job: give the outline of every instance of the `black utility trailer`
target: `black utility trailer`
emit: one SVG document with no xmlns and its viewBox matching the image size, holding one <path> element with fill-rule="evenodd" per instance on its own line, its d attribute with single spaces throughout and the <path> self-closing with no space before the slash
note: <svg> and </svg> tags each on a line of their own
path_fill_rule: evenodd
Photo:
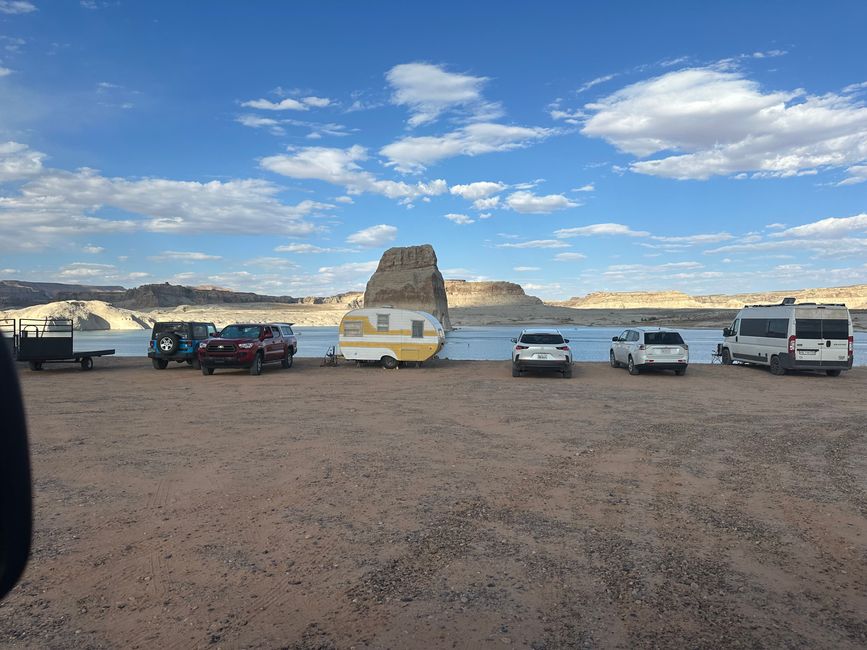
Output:
<svg viewBox="0 0 867 650">
<path fill-rule="evenodd" d="M 28 361 L 30 369 L 35 371 L 42 370 L 45 363 L 79 363 L 82 370 L 90 370 L 93 366 L 93 358 L 115 354 L 115 349 L 83 351 L 73 351 L 73 324 L 71 319 L 47 318 L 45 319 L 19 319 L 15 339 L 17 343 L 17 361 Z"/>
</svg>

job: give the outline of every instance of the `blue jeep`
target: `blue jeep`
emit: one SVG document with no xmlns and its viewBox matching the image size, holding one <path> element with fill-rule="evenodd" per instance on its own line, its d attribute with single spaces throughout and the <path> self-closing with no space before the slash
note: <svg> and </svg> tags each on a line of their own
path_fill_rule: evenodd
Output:
<svg viewBox="0 0 867 650">
<path fill-rule="evenodd" d="M 155 322 L 148 348 L 148 355 L 155 369 L 165 369 L 170 361 L 180 363 L 184 362 L 194 367 L 199 368 L 197 352 L 199 343 L 217 335 L 217 330 L 213 323 L 199 322 Z"/>
</svg>

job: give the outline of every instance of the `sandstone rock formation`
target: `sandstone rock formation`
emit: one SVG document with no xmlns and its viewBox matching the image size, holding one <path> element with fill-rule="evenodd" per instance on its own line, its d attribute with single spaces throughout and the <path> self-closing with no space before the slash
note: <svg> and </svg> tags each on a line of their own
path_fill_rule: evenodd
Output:
<svg viewBox="0 0 867 650">
<path fill-rule="evenodd" d="M 463 280 L 445 280 L 445 286 L 449 306 L 453 308 L 460 307 L 517 305 L 526 305 L 543 304 L 540 298 L 526 295 L 522 287 L 514 283 L 502 281 L 491 281 L 471 282 Z"/>
<path fill-rule="evenodd" d="M 375 272 L 368 281 L 364 295 L 364 307 L 389 306 L 393 307 L 426 311 L 435 316 L 447 330 L 451 329 L 448 311 L 448 300 L 443 278 L 437 266 L 437 259 L 432 245 L 426 244 L 421 246 L 395 247 L 387 250 L 383 255 Z"/>
<path fill-rule="evenodd" d="M 73 320 L 73 330 L 83 331 L 94 330 L 132 330 L 149 329 L 152 325 L 152 320 L 142 315 L 125 309 L 121 309 L 101 301 L 59 301 L 56 302 L 3 312 L 0 312 L 0 317 L 4 318 L 49 319 L 60 318 Z"/>
</svg>

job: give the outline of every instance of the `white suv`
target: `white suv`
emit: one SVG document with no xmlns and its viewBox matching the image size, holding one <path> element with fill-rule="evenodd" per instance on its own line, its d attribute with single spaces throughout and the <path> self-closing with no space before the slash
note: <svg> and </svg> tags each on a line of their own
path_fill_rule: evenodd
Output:
<svg viewBox="0 0 867 650">
<path fill-rule="evenodd" d="M 569 340 L 564 338 L 559 330 L 553 329 L 524 329 L 519 337 L 511 340 L 515 344 L 512 353 L 512 377 L 520 377 L 526 368 L 553 369 L 560 371 L 564 378 L 572 378 L 572 353 L 568 345 Z"/>
<path fill-rule="evenodd" d="M 688 346 L 677 331 L 669 329 L 653 328 L 626 329 L 618 336 L 613 337 L 610 352 L 610 365 L 615 368 L 626 366 L 630 374 L 637 375 L 644 369 L 672 370 L 679 376 L 685 374 L 689 360 Z"/>
</svg>

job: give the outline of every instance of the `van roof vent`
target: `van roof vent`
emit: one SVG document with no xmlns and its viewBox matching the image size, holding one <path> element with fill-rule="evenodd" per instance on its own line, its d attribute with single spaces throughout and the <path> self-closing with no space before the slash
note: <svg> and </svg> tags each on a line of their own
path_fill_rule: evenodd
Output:
<svg viewBox="0 0 867 650">
<path fill-rule="evenodd" d="M 797 298 L 793 297 L 784 297 L 782 301 L 781 305 L 791 305 L 795 304 Z"/>
</svg>

